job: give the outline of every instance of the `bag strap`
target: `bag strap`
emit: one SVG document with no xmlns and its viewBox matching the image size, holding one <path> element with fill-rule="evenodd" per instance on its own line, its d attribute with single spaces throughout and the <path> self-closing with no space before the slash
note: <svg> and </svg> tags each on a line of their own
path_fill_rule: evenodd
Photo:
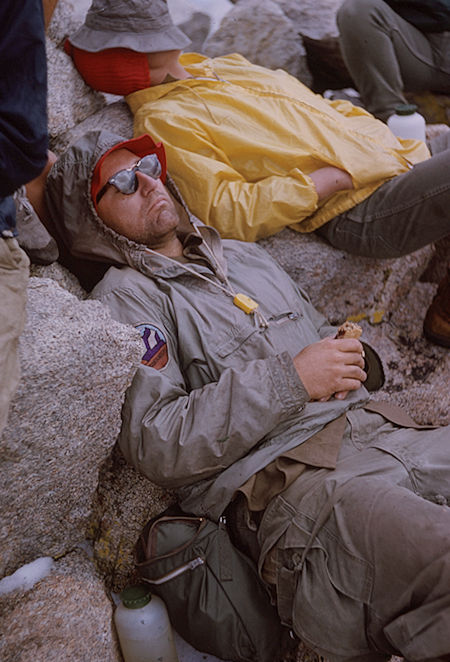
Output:
<svg viewBox="0 0 450 662">
<path fill-rule="evenodd" d="M 153 519 L 148 522 L 138 540 L 135 551 L 135 564 L 138 569 L 149 565 L 158 560 L 170 557 L 191 546 L 210 521 L 203 517 L 199 517 L 176 515 L 163 515 Z M 188 541 L 164 554 L 156 555 L 156 535 L 158 526 L 164 523 L 177 521 L 197 524 L 197 529 L 195 533 Z M 218 538 L 219 566 L 219 575 L 220 581 L 231 581 L 233 577 L 232 557 L 230 547 L 231 543 L 226 523 L 226 516 L 220 516 L 217 534 Z M 199 556 L 160 577 L 152 580 L 142 577 L 147 583 L 162 584 L 187 571 L 192 570 L 205 563 L 205 559 Z"/>
<path fill-rule="evenodd" d="M 163 584 L 177 577 L 187 571 L 190 571 L 201 565 L 205 564 L 205 559 L 198 557 L 177 568 L 176 568 L 170 572 L 155 579 L 149 579 L 143 576 L 141 579 L 146 582 L 154 585 L 158 585 Z"/>
<path fill-rule="evenodd" d="M 233 577 L 232 568 L 232 559 L 230 551 L 230 541 L 229 534 L 226 527 L 226 516 L 220 516 L 218 526 L 219 528 L 218 532 L 219 554 L 219 573 L 221 581 L 231 581 Z"/>
<path fill-rule="evenodd" d="M 161 559 L 168 558 L 177 553 L 189 547 L 195 541 L 207 524 L 207 520 L 202 517 L 192 517 L 176 515 L 164 515 L 151 519 L 145 526 L 136 544 L 134 554 L 135 565 L 138 570 L 155 562 Z M 171 550 L 166 554 L 155 556 L 154 541 L 156 528 L 158 524 L 165 521 L 186 521 L 190 523 L 195 522 L 197 525 L 197 529 L 194 535 L 185 543 Z"/>
<path fill-rule="evenodd" d="M 157 560 L 168 558 L 189 547 L 198 537 L 207 524 L 206 518 L 202 517 L 174 516 L 161 516 L 151 521 L 144 529 L 139 540 L 142 552 L 145 560 L 137 563 L 138 566 L 145 565 Z M 186 542 L 164 554 L 156 554 L 156 534 L 158 526 L 166 522 L 173 522 L 178 521 L 189 523 L 194 523 L 198 526 L 194 535 Z"/>
</svg>

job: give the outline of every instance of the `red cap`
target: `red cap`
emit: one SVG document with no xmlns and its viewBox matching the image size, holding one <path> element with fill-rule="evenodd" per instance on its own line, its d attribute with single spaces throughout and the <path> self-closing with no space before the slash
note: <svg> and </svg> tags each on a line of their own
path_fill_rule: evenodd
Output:
<svg viewBox="0 0 450 662">
<path fill-rule="evenodd" d="M 130 151 L 140 158 L 150 154 L 156 154 L 160 162 L 162 171 L 160 176 L 161 182 L 165 182 L 167 171 L 165 149 L 161 142 L 155 143 L 153 139 L 147 134 L 143 134 L 140 136 L 117 144 L 104 153 L 98 161 L 94 169 L 91 185 L 91 196 L 96 210 L 97 210 L 96 199 L 100 189 L 101 173 L 102 164 L 107 156 L 118 149 L 126 149 Z"/>
<path fill-rule="evenodd" d="M 102 92 L 125 96 L 133 92 L 150 87 L 151 83 L 149 64 L 146 53 L 137 52 L 126 48 L 112 48 L 97 52 L 89 52 L 73 46 L 67 38 L 64 44 L 64 51 L 71 56 L 78 71 L 88 85 L 94 89 Z"/>
</svg>

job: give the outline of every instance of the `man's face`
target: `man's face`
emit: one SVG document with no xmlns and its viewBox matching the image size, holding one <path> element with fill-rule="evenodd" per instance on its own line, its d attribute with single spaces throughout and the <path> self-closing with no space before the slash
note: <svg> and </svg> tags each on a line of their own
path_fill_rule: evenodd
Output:
<svg viewBox="0 0 450 662">
<path fill-rule="evenodd" d="M 175 234 L 180 220 L 176 207 L 168 191 L 159 178 L 155 179 L 137 170 L 135 174 L 137 178 L 137 190 L 130 194 L 123 194 L 112 185 L 107 185 L 105 192 L 99 201 L 97 207 L 99 216 L 106 225 L 120 234 L 136 242 L 157 250 L 164 246 Z M 120 170 L 130 168 L 141 159 L 129 150 L 121 148 L 108 155 L 102 164 L 99 191 L 106 184 L 109 179 Z"/>
<path fill-rule="evenodd" d="M 150 69 L 158 69 L 164 67 L 170 67 L 173 63 L 177 63 L 182 50 L 170 50 L 168 51 L 160 51 L 152 53 L 147 53 L 147 58 L 149 65 Z"/>
</svg>

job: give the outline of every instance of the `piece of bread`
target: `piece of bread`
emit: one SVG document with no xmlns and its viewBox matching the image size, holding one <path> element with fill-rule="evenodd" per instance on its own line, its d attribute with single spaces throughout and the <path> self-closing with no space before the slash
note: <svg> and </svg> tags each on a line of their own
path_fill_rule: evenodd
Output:
<svg viewBox="0 0 450 662">
<path fill-rule="evenodd" d="M 335 339 L 351 338 L 355 338 L 357 339 L 361 336 L 362 332 L 362 328 L 357 324 L 352 322 L 346 321 L 339 327 L 336 335 Z"/>
</svg>

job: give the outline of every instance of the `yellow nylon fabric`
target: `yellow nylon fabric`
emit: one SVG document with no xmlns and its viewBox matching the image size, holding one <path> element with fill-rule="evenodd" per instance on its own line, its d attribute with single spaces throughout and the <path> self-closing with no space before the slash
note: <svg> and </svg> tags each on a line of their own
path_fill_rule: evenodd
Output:
<svg viewBox="0 0 450 662">
<path fill-rule="evenodd" d="M 134 116 L 134 135 L 148 133 L 166 146 L 168 167 L 191 211 L 207 224 L 216 227 L 224 237 L 251 241 L 273 234 L 288 225 L 301 232 L 309 232 L 366 198 L 383 183 L 396 175 L 407 172 L 411 165 L 430 157 L 425 143 L 408 140 L 397 140 L 385 125 L 360 108 L 345 101 L 328 101 L 282 70 L 273 71 L 250 63 L 238 53 L 211 59 L 193 52 L 180 56 L 180 62 L 193 77 L 148 88 L 129 95 L 127 101 Z M 337 193 L 320 202 L 309 174 L 319 168 L 330 165 L 343 169 L 352 175 L 354 190 Z"/>
</svg>

